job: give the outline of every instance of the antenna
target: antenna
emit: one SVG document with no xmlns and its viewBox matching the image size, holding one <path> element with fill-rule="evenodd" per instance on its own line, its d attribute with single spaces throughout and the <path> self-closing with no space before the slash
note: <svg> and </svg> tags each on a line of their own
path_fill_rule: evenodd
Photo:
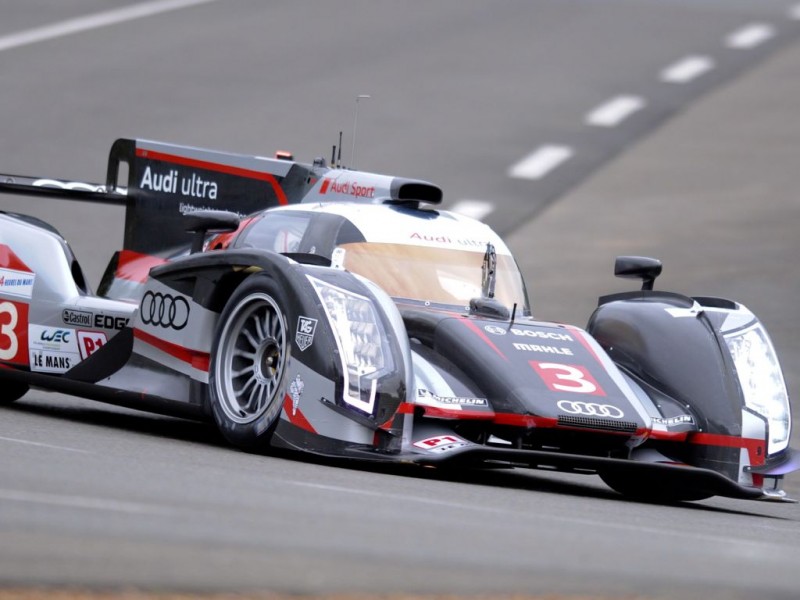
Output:
<svg viewBox="0 0 800 600">
<path fill-rule="evenodd" d="M 338 157 L 336 163 L 336 167 L 340 166 L 341 160 L 342 137 L 342 132 L 340 129 L 339 136 Z"/>
<path fill-rule="evenodd" d="M 494 298 L 495 293 L 496 273 L 496 262 L 497 260 L 494 245 L 489 242 L 487 244 L 482 267 L 482 298 Z"/>
<path fill-rule="evenodd" d="M 359 94 L 355 100 L 354 120 L 353 133 L 353 139 L 352 143 L 351 162 L 352 160 L 351 168 L 355 170 L 356 164 L 356 140 L 357 120 L 358 112 L 359 100 L 364 99 L 370 99 L 372 96 L 364 94 Z"/>
</svg>

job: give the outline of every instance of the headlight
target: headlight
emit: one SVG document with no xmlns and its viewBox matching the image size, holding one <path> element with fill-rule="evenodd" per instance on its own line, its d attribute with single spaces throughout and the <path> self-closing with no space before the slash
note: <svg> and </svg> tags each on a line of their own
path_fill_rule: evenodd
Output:
<svg viewBox="0 0 800 600">
<path fill-rule="evenodd" d="M 371 299 L 308 276 L 308 278 L 319 297 L 332 329 L 341 356 L 344 369 L 344 401 L 370 414 L 374 407 L 378 378 L 387 367 L 391 367 L 391 354 L 385 346 L 386 334 Z"/>
<path fill-rule="evenodd" d="M 782 372 L 772 344 L 763 326 L 758 324 L 725 337 L 727 345 L 734 362 L 743 393 L 746 406 L 764 417 L 768 420 L 768 455 L 783 450 L 788 444 L 791 420 L 788 396 Z"/>
</svg>

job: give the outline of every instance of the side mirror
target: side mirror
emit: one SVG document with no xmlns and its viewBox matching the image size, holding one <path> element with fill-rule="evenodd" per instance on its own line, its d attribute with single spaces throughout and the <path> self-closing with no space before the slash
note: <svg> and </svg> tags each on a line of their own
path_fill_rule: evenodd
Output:
<svg viewBox="0 0 800 600">
<path fill-rule="evenodd" d="M 662 264 L 660 260 L 654 258 L 638 256 L 620 256 L 616 258 L 614 274 L 618 277 L 637 279 L 642 279 L 642 290 L 652 290 L 655 279 L 662 273 Z"/>
<path fill-rule="evenodd" d="M 220 233 L 234 231 L 239 227 L 240 220 L 238 215 L 234 213 L 226 211 L 208 210 L 199 210 L 191 213 L 185 216 L 186 227 L 186 231 L 195 234 L 192 244 L 191 251 L 192 254 L 202 251 L 207 232 Z"/>
</svg>

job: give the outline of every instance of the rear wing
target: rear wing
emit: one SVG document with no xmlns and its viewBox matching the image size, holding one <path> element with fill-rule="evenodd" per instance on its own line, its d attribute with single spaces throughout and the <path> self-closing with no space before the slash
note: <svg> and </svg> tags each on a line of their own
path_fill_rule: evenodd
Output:
<svg viewBox="0 0 800 600">
<path fill-rule="evenodd" d="M 121 138 L 115 141 L 110 150 L 105 184 L 0 174 L 0 193 L 31 195 L 126 206 L 123 249 L 143 254 L 155 255 L 192 244 L 192 234 L 186 231 L 185 216 L 199 210 L 226 210 L 243 216 L 273 206 L 304 202 L 356 201 L 371 202 L 441 202 L 442 193 L 439 188 L 427 182 L 327 167 L 323 158 L 308 164 L 288 160 L 230 153 L 152 141 Z M 123 165 L 127 166 L 127 181 L 119 181 L 125 175 Z"/>
<path fill-rule="evenodd" d="M 0 192 L 52 197 L 126 206 L 124 248 L 143 254 L 152 254 L 190 244 L 193 236 L 185 231 L 184 216 L 201 209 L 225 210 L 245 215 L 267 207 L 299 201 L 309 180 L 310 169 L 296 162 L 233 154 L 143 140 L 117 139 L 110 150 L 105 184 L 78 182 L 55 179 L 0 175 Z M 124 175 L 123 164 L 127 166 L 127 181 L 121 183 L 119 175 Z"/>
</svg>

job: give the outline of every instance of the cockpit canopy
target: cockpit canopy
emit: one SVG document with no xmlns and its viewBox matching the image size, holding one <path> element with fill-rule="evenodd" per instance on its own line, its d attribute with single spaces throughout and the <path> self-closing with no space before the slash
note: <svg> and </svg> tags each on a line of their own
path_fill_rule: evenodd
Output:
<svg viewBox="0 0 800 600">
<path fill-rule="evenodd" d="M 335 203 L 271 209 L 256 217 L 236 238 L 233 248 L 260 248 L 288 254 L 295 253 L 313 254 L 333 260 L 347 270 L 373 281 L 397 301 L 462 309 L 468 306 L 471 299 L 481 296 L 482 268 L 488 242 L 494 246 L 497 260 L 496 271 L 495 299 L 510 308 L 516 304 L 520 314 L 528 314 L 528 302 L 523 279 L 514 260 L 504 242 L 487 226 L 471 219 L 445 212 L 394 206 L 357 205 Z"/>
</svg>

